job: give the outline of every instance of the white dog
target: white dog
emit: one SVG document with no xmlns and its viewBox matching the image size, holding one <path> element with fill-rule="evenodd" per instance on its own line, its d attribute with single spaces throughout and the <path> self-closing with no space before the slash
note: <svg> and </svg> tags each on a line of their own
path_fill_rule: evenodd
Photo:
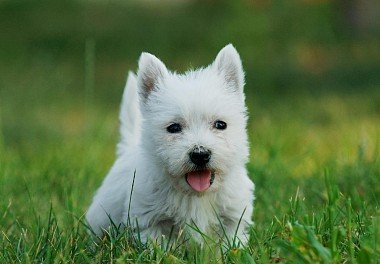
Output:
<svg viewBox="0 0 380 264">
<path fill-rule="evenodd" d="M 171 73 L 159 59 L 148 53 L 141 53 L 137 78 L 133 73 L 129 74 L 123 97 L 120 116 L 121 128 L 121 140 L 118 145 L 116 162 L 98 190 L 88 211 L 86 218 L 93 231 L 99 236 L 110 227 L 110 221 L 121 226 L 129 224 L 140 232 L 141 240 L 156 239 L 174 232 L 187 234 L 202 244 L 201 232 L 213 238 L 232 239 L 236 236 L 238 240 L 244 243 L 247 239 L 247 227 L 251 224 L 254 185 L 248 176 L 245 166 L 249 155 L 246 128 L 247 121 L 244 92 L 244 74 L 239 54 L 231 44 L 223 48 L 210 66 L 181 74 Z"/>
</svg>

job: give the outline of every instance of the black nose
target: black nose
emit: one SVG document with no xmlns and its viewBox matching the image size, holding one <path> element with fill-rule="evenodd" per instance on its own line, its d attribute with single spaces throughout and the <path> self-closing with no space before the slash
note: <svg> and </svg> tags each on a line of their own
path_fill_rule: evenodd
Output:
<svg viewBox="0 0 380 264">
<path fill-rule="evenodd" d="M 211 157 L 211 151 L 207 149 L 202 146 L 198 146 L 194 148 L 189 154 L 191 160 L 194 164 L 199 166 L 203 166 L 208 163 Z"/>
</svg>

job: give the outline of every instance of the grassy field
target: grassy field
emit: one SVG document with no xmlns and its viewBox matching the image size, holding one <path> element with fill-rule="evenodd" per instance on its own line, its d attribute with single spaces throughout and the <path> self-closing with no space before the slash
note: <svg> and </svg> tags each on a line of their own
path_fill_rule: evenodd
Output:
<svg viewBox="0 0 380 264">
<path fill-rule="evenodd" d="M 346 31 L 332 1 L 315 4 L 280 1 L 272 5 L 224 1 L 219 4 L 213 1 L 153 6 L 126 4 L 116 1 L 2 1 L 0 8 L 0 262 L 89 263 L 134 263 L 138 262 L 187 263 L 227 262 L 232 263 L 379 263 L 380 259 L 380 54 L 378 32 L 370 29 L 364 35 Z M 83 217 L 94 192 L 112 164 L 118 135 L 118 109 L 127 70 L 135 68 L 140 51 L 151 51 L 167 62 L 169 68 L 183 70 L 190 66 L 197 67 L 211 62 L 219 49 L 230 41 L 241 53 L 247 77 L 246 95 L 250 114 L 249 129 L 251 156 L 248 168 L 256 187 L 255 211 L 253 217 L 255 224 L 251 229 L 250 243 L 244 248 L 227 247 L 222 249 L 218 244 L 204 247 L 163 244 L 143 245 L 131 237 L 127 230 L 121 234 L 112 234 L 99 243 L 94 243 L 88 235 Z"/>
</svg>

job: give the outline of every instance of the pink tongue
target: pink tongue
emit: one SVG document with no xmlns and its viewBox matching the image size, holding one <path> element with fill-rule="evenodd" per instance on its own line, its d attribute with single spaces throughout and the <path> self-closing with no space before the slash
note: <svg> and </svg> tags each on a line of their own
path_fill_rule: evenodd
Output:
<svg viewBox="0 0 380 264">
<path fill-rule="evenodd" d="M 210 182 L 211 180 L 211 171 L 209 170 L 200 170 L 202 171 L 197 171 L 189 172 L 186 177 L 186 179 L 189 185 L 195 190 L 201 192 L 199 191 L 203 191 L 209 188 L 211 184 Z"/>
</svg>

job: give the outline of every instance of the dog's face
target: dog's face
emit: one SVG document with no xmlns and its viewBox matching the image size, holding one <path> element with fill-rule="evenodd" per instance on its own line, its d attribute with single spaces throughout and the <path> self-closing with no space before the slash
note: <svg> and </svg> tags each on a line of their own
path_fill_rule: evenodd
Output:
<svg viewBox="0 0 380 264">
<path fill-rule="evenodd" d="M 142 113 L 144 119 L 142 129 L 142 147 L 149 151 L 154 161 L 168 174 L 171 182 L 177 188 L 184 192 L 200 194 L 218 189 L 233 167 L 243 167 L 248 158 L 248 148 L 246 130 L 246 111 L 243 92 L 244 76 L 239 55 L 231 44 L 220 51 L 214 63 L 207 68 L 188 72 L 182 75 L 170 73 L 162 62 L 152 55 L 144 53 L 141 57 L 139 63 L 138 82 Z"/>
</svg>

